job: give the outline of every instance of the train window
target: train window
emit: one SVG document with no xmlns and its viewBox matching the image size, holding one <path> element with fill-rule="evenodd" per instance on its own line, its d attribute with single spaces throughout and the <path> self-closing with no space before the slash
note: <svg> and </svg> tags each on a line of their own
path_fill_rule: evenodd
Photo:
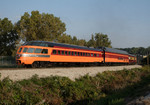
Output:
<svg viewBox="0 0 150 105">
<path fill-rule="evenodd" d="M 123 58 L 119 57 L 118 60 L 123 60 Z"/>
<path fill-rule="evenodd" d="M 41 53 L 46 54 L 48 54 L 48 49 L 43 49 Z"/>
<path fill-rule="evenodd" d="M 53 50 L 53 54 L 57 54 L 56 50 Z"/>
<path fill-rule="evenodd" d="M 96 54 L 94 54 L 94 57 L 96 57 Z"/>
<path fill-rule="evenodd" d="M 97 54 L 97 57 L 99 57 L 99 54 Z"/>
<path fill-rule="evenodd" d="M 60 50 L 58 50 L 58 54 L 60 55 Z"/>
<path fill-rule="evenodd" d="M 28 51 L 26 50 L 29 48 L 24 48 L 23 51 L 24 53 Z"/>
<path fill-rule="evenodd" d="M 74 55 L 74 52 L 72 52 L 72 55 Z"/>
<path fill-rule="evenodd" d="M 22 50 L 22 46 L 19 50 L 20 53 Z"/>
<path fill-rule="evenodd" d="M 62 51 L 62 55 L 64 55 L 64 51 Z"/>
<path fill-rule="evenodd" d="M 69 50 L 68 54 L 71 55 L 71 52 Z"/>
<path fill-rule="evenodd" d="M 67 51 L 65 51 L 65 55 L 67 55 Z"/>
<path fill-rule="evenodd" d="M 91 55 L 92 56 L 93 56 L 92 52 Z"/>
<path fill-rule="evenodd" d="M 41 53 L 42 49 L 36 48 L 35 51 L 35 53 Z"/>
<path fill-rule="evenodd" d="M 77 54 L 77 52 L 75 52 L 75 57 Z"/>
<path fill-rule="evenodd" d="M 90 53 L 87 53 L 87 56 L 90 56 Z"/>
<path fill-rule="evenodd" d="M 34 48 L 29 48 L 27 52 L 29 53 L 33 53 L 34 52 Z"/>
<path fill-rule="evenodd" d="M 82 56 L 82 51 L 80 55 Z"/>
<path fill-rule="evenodd" d="M 80 55 L 79 51 L 78 53 L 78 57 Z"/>
<path fill-rule="evenodd" d="M 83 53 L 83 56 L 85 56 L 85 53 Z"/>
</svg>

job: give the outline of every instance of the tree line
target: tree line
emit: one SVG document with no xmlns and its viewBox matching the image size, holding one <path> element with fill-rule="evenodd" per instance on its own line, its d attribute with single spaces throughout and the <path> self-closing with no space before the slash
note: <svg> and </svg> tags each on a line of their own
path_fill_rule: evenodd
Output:
<svg viewBox="0 0 150 105">
<path fill-rule="evenodd" d="M 38 11 L 32 11 L 30 15 L 28 12 L 25 12 L 23 16 L 21 16 L 20 20 L 13 24 L 8 18 L 0 19 L 0 55 L 3 56 L 8 56 L 15 55 L 17 46 L 20 42 L 33 41 L 31 40 L 50 41 L 54 41 L 60 43 L 74 44 L 75 45 L 93 47 L 97 47 L 102 46 L 111 47 L 111 42 L 108 37 L 108 35 L 100 33 L 96 33 L 91 35 L 91 39 L 88 41 L 87 41 L 84 39 L 79 39 L 75 36 L 68 35 L 65 33 L 66 29 L 66 25 L 64 22 L 63 23 L 59 17 L 56 17 L 52 14 L 45 13 L 41 13 Z"/>
<path fill-rule="evenodd" d="M 149 55 L 150 53 L 150 46 L 146 48 L 142 47 L 138 47 L 126 48 L 118 48 L 125 51 L 126 51 L 131 54 L 138 55 L 144 55 L 142 56 L 147 55 Z"/>
<path fill-rule="evenodd" d="M 112 47 L 111 44 L 111 40 L 109 39 L 107 34 L 100 33 L 96 33 L 91 35 L 91 39 L 87 41 L 84 39 L 79 39 L 75 36 L 72 36 L 65 33 L 66 29 L 66 24 L 63 22 L 62 22 L 60 18 L 55 16 L 52 14 L 45 13 L 41 13 L 38 11 L 33 11 L 29 14 L 28 12 L 25 12 L 23 16 L 21 16 L 20 20 L 13 24 L 8 18 L 0 19 L 0 56 L 8 56 L 15 55 L 17 49 L 17 45 L 19 45 L 21 41 L 22 42 L 30 41 L 34 40 L 47 41 L 52 41 L 60 43 L 64 43 L 77 45 L 81 46 L 94 47 L 94 48 L 102 46 L 105 47 Z M 147 53 L 148 50 L 150 53 L 150 47 L 146 48 L 146 49 L 142 47 L 138 48 L 134 48 L 136 47 L 132 48 L 123 48 L 125 49 L 119 48 L 126 51 L 132 54 L 141 54 L 143 55 Z"/>
</svg>

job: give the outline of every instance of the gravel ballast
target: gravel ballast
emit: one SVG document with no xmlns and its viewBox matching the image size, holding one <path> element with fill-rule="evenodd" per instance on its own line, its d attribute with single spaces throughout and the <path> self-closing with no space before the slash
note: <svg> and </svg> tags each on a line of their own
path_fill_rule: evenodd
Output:
<svg viewBox="0 0 150 105">
<path fill-rule="evenodd" d="M 58 68 L 44 68 L 40 69 L 42 68 L 34 69 L 24 69 L 18 70 L 20 69 L 14 70 L 16 69 L 12 70 L 13 69 L 9 70 L 8 69 L 6 70 L 0 70 L 1 78 L 0 78 L 1 80 L 5 78 L 5 77 L 9 77 L 11 80 L 15 81 L 25 79 L 31 78 L 32 76 L 37 74 L 40 77 L 55 76 L 59 76 L 68 77 L 72 80 L 76 79 L 74 78 L 79 78 L 81 76 L 85 76 L 83 75 L 89 74 L 90 76 L 94 76 L 98 73 L 100 73 L 104 71 L 114 71 L 126 69 L 136 68 L 140 68 L 142 66 L 138 65 L 129 65 L 127 66 L 110 66 L 100 67 L 102 66 L 96 67 L 80 67 Z"/>
</svg>

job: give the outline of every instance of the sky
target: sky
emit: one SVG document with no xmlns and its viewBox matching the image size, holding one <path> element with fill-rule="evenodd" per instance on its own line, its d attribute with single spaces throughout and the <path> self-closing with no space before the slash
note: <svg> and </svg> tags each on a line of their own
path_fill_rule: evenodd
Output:
<svg viewBox="0 0 150 105">
<path fill-rule="evenodd" d="M 67 29 L 65 33 L 72 36 L 76 36 L 79 39 L 83 39 L 87 40 L 87 41 L 91 39 L 91 35 L 96 33 L 100 33 L 107 34 L 112 43 L 112 46 L 116 48 L 139 47 L 146 47 L 150 46 L 150 0 L 0 0 L 0 18 L 2 19 L 6 17 L 14 23 L 18 21 L 24 13 L 25 12 L 31 13 L 31 11 L 36 10 L 37 10 L 41 13 L 45 13 L 54 14 L 54 16 L 59 17 L 66 25 L 66 29 Z"/>
</svg>

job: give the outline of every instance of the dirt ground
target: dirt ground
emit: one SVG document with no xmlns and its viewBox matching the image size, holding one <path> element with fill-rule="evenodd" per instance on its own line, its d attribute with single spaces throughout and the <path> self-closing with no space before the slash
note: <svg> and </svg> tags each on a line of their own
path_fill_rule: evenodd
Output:
<svg viewBox="0 0 150 105">
<path fill-rule="evenodd" d="M 72 80 L 76 79 L 74 78 L 79 78 L 81 76 L 85 76 L 83 75 L 90 74 L 88 75 L 93 76 L 104 71 L 109 71 L 107 70 L 112 71 L 123 70 L 124 68 L 128 69 L 135 68 L 139 68 L 142 66 L 136 65 L 130 65 L 126 66 L 113 66 L 101 67 L 103 66 L 95 67 L 77 67 L 61 68 L 50 68 L 34 69 L 17 69 L 11 70 L 13 69 L 9 70 L 9 69 L 0 70 L 1 77 L 0 78 L 1 80 L 5 78 L 5 77 L 9 77 L 11 80 L 15 81 L 25 79 L 31 78 L 32 76 L 36 74 L 40 77 L 55 76 L 59 76 L 68 77 Z"/>
</svg>

